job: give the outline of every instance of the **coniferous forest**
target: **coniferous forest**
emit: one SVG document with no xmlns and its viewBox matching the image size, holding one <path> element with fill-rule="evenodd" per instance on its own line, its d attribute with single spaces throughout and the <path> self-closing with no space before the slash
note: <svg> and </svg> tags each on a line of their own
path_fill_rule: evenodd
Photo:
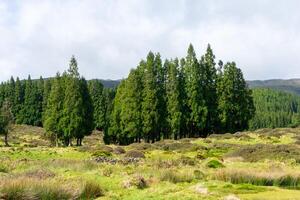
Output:
<svg viewBox="0 0 300 200">
<path fill-rule="evenodd" d="M 228 62 L 216 61 L 212 48 L 208 45 L 205 55 L 199 57 L 191 44 L 188 48 L 186 57 L 162 60 L 160 54 L 150 52 L 145 59 L 141 60 L 137 67 L 131 70 L 127 78 L 121 81 L 117 89 L 105 89 L 99 80 L 86 81 L 79 73 L 76 59 L 72 57 L 69 65 L 69 69 L 61 74 L 57 73 L 54 78 L 34 80 L 29 76 L 27 80 L 12 79 L 0 85 L 0 105 L 10 104 L 15 123 L 42 126 L 48 131 L 56 142 L 61 142 L 66 146 L 72 144 L 72 139 L 79 146 L 85 136 L 91 134 L 92 130 L 96 129 L 104 131 L 104 139 L 106 143 L 128 144 L 141 141 L 154 142 L 163 139 L 178 139 L 188 137 L 205 137 L 213 133 L 223 133 L 241 131 L 249 128 L 249 120 L 255 116 L 255 109 L 252 94 L 245 81 L 241 70 L 236 66 L 235 62 Z M 256 117 L 251 123 L 251 128 L 260 127 L 264 125 L 255 125 Z"/>
</svg>

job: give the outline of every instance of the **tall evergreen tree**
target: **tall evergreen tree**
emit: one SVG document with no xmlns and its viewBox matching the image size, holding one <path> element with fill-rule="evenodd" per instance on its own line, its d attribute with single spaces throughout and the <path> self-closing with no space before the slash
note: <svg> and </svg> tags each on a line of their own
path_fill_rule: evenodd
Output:
<svg viewBox="0 0 300 200">
<path fill-rule="evenodd" d="M 166 93 L 167 101 L 167 106 L 168 114 L 167 119 L 170 129 L 171 135 L 173 139 L 177 139 L 180 135 L 180 131 L 182 130 L 182 110 L 181 106 L 182 106 L 180 90 L 179 67 L 178 59 L 174 59 L 176 60 L 169 62 L 171 61 L 165 60 L 165 65 L 167 69 Z"/>
<path fill-rule="evenodd" d="M 41 125 L 41 117 L 39 107 L 39 99 L 37 86 L 36 84 L 32 82 L 30 75 L 29 74 L 28 79 L 25 84 L 24 104 L 19 116 L 20 120 L 23 124 L 34 125 L 38 126 Z"/>
<path fill-rule="evenodd" d="M 203 87 L 203 93 L 205 101 L 205 106 L 207 109 L 207 114 L 205 131 L 205 135 L 216 131 L 216 127 L 218 123 L 217 102 L 217 73 L 215 60 L 215 56 L 209 44 L 207 48 L 206 53 L 201 60 L 202 60 L 201 64 L 203 68 L 203 72 L 204 76 L 202 85 Z"/>
<path fill-rule="evenodd" d="M 254 109 L 253 100 L 251 94 L 251 90 L 248 89 L 240 69 L 235 66 L 237 65 L 233 62 L 231 63 L 227 63 L 224 68 L 222 79 L 219 83 L 218 88 L 219 103 L 218 107 L 220 120 L 221 120 L 222 130 L 225 132 L 231 132 L 240 131 L 248 128 L 248 121 L 253 117 L 254 113 Z"/>
<path fill-rule="evenodd" d="M 103 87 L 102 83 L 98 80 L 90 80 L 88 84 L 89 92 L 93 103 L 94 111 L 94 118 L 95 128 L 99 130 L 104 130 L 105 122 L 105 99 L 103 93 Z"/>
<path fill-rule="evenodd" d="M 2 107 L 0 111 L 0 134 L 3 134 L 4 136 L 4 142 L 6 146 L 9 146 L 8 141 L 8 137 L 9 131 L 13 122 L 13 115 L 11 107 L 11 104 L 8 99 L 4 101 Z"/>
<path fill-rule="evenodd" d="M 51 132 L 55 139 L 56 145 L 57 147 L 58 143 L 58 139 L 63 138 L 63 127 L 61 126 L 63 114 L 64 98 L 64 90 L 62 82 L 63 81 L 59 73 L 57 73 L 56 77 L 53 81 L 52 87 L 48 97 L 46 109 L 44 115 L 44 125 L 45 129 L 49 132 Z"/>
<path fill-rule="evenodd" d="M 203 87 L 203 71 L 197 59 L 193 46 L 190 44 L 185 62 L 184 70 L 185 74 L 185 88 L 187 96 L 187 103 L 189 110 L 190 115 L 188 121 L 188 129 L 190 136 L 203 136 L 203 131 L 206 125 L 207 113 L 208 111 L 205 103 Z"/>
<path fill-rule="evenodd" d="M 159 113 L 158 108 L 158 101 L 157 74 L 157 69 L 155 63 L 155 55 L 151 52 L 150 52 L 147 57 L 147 61 L 141 64 L 145 65 L 144 80 L 143 100 L 142 107 L 143 131 L 144 135 L 144 136 L 147 142 L 151 141 L 153 142 L 156 140 L 158 131 L 158 127 Z"/>
<path fill-rule="evenodd" d="M 22 84 L 18 77 L 17 77 L 15 85 L 15 92 L 13 104 L 14 104 L 13 109 L 13 111 L 12 109 L 15 119 L 16 123 L 21 123 L 21 120 L 19 119 L 20 111 L 21 111 L 24 100 L 24 89 Z"/>
</svg>

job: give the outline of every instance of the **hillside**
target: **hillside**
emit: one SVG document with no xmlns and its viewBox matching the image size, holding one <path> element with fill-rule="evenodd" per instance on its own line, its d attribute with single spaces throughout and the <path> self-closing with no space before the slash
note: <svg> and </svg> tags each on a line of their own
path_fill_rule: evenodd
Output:
<svg viewBox="0 0 300 200">
<path fill-rule="evenodd" d="M 288 80 L 280 79 L 271 79 L 269 80 L 259 80 L 247 81 L 247 82 L 251 89 L 252 88 L 267 88 L 285 91 L 287 92 L 291 92 L 300 95 L 300 79 L 286 79 Z"/>
<path fill-rule="evenodd" d="M 241 199 L 252 200 L 256 199 L 265 200 L 279 200 L 298 199 L 300 183 L 300 145 L 300 129 L 295 128 L 269 129 L 262 129 L 251 132 L 242 132 L 234 134 L 212 135 L 207 138 L 172 140 L 166 140 L 150 144 L 140 143 L 135 143 L 128 146 L 103 145 L 101 133 L 96 133 L 84 139 L 82 147 L 51 147 L 43 129 L 31 126 L 19 125 L 14 127 L 9 139 L 11 147 L 0 147 L 0 199 L 126 199 L 210 199 L 237 200 Z"/>
</svg>

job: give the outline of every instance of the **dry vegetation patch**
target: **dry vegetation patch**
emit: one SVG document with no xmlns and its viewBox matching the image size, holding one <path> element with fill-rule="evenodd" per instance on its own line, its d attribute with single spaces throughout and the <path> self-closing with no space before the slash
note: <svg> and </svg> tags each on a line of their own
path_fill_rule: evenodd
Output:
<svg viewBox="0 0 300 200">
<path fill-rule="evenodd" d="M 280 145 L 262 144 L 259 144 L 255 145 L 251 145 L 239 148 L 239 149 L 233 152 L 227 154 L 225 157 L 241 157 L 246 161 L 252 162 L 256 162 L 267 159 L 280 159 L 278 160 L 294 159 L 298 164 L 300 161 L 300 150 L 299 146 L 295 145 Z"/>
</svg>

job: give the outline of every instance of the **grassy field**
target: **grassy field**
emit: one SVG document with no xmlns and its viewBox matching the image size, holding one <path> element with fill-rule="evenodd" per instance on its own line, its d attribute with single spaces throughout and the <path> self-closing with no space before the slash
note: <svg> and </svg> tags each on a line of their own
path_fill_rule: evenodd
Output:
<svg viewBox="0 0 300 200">
<path fill-rule="evenodd" d="M 214 135 L 204 139 L 184 139 L 176 141 L 170 140 L 161 141 L 153 144 L 142 143 L 125 146 L 104 145 L 101 139 L 101 133 L 97 132 L 85 139 L 82 147 L 52 147 L 42 128 L 23 126 L 15 126 L 9 139 L 12 147 L 5 147 L 0 141 L 0 199 L 126 199 L 153 199 L 157 200 L 174 199 L 217 199 L 236 200 L 240 199 L 255 200 L 287 200 L 300 199 L 300 129 L 264 129 L 252 132 L 243 132 L 234 134 Z"/>
</svg>

